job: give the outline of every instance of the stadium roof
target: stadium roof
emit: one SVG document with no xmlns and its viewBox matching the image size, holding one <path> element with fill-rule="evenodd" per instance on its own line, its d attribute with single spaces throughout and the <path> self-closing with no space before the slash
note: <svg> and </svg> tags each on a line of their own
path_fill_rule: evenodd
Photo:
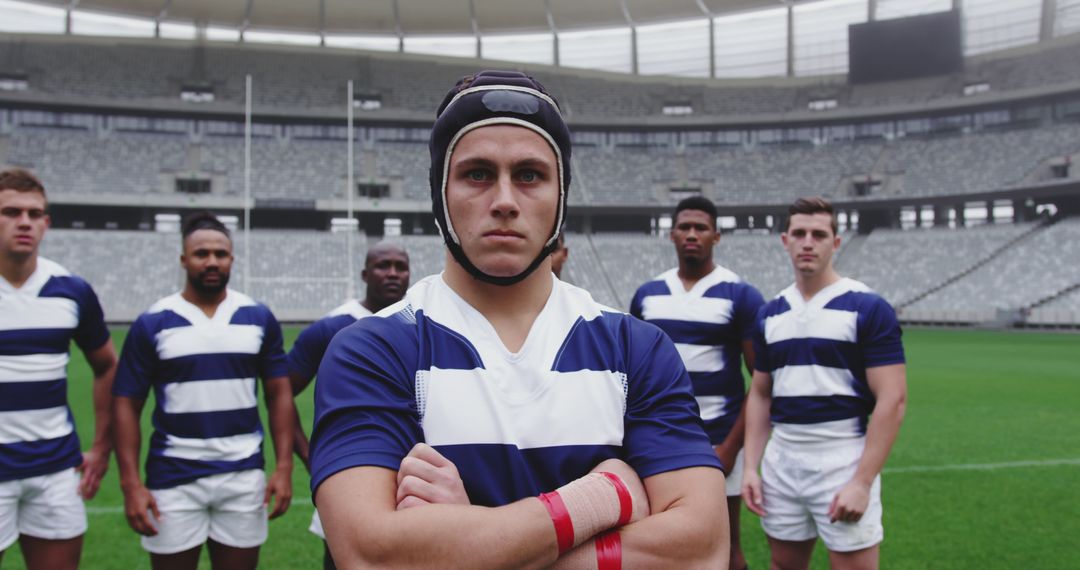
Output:
<svg viewBox="0 0 1080 570">
<path fill-rule="evenodd" d="M 83 9 L 155 19 L 183 20 L 225 27 L 253 27 L 286 31 L 315 31 L 384 34 L 452 35 L 461 34 L 536 31 L 565 30 L 626 25 L 629 20 L 636 24 L 648 24 L 705 16 L 707 11 L 711 14 L 727 14 L 788 4 L 797 0 L 618 0 L 370 0 L 361 2 L 349 0 L 38 0 L 37 3 L 63 8 L 74 6 Z"/>
</svg>

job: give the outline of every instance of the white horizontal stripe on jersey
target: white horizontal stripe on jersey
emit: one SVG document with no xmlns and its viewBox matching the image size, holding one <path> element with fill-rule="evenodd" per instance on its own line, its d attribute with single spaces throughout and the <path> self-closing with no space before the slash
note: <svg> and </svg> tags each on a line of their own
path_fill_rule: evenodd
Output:
<svg viewBox="0 0 1080 570">
<path fill-rule="evenodd" d="M 170 414 L 204 412 L 212 412 L 230 410 L 249 409 L 257 406 L 254 377 L 253 378 L 229 379 L 175 382 L 164 385 L 164 411 Z"/>
<path fill-rule="evenodd" d="M 172 435 L 166 435 L 166 445 L 163 455 L 180 459 L 200 461 L 237 461 L 245 459 L 261 451 L 262 437 L 260 432 L 232 436 L 213 438 L 183 438 Z"/>
<path fill-rule="evenodd" d="M 72 432 L 73 426 L 69 420 L 67 408 L 62 406 L 52 408 L 33 410 L 23 410 L 4 412 L 0 412 L 0 444 L 6 444 L 53 439 L 65 436 Z"/>
<path fill-rule="evenodd" d="M 483 369 L 463 370 L 434 370 L 418 373 L 418 391 L 425 397 L 423 423 L 426 442 L 433 445 L 480 444 L 510 444 L 525 449 L 572 445 L 622 445 L 625 402 L 622 373 L 608 371 L 546 372 L 551 376 L 545 386 L 530 398 L 507 398 L 496 386 L 491 372 Z"/>
<path fill-rule="evenodd" d="M 702 420 L 709 421 L 724 416 L 727 402 L 727 398 L 723 396 L 695 396 L 698 404 Z"/>
<path fill-rule="evenodd" d="M 77 303 L 73 299 L 56 297 L 35 297 L 17 296 L 13 295 L 0 304 L 4 314 L 0 321 L 0 331 L 48 329 L 74 329 L 78 326 L 79 312 Z"/>
<path fill-rule="evenodd" d="M 840 420 L 808 424 L 798 424 L 774 422 L 772 426 L 772 436 L 785 442 L 794 443 L 807 443 L 838 440 L 848 438 L 852 439 L 862 437 L 859 417 Z"/>
<path fill-rule="evenodd" d="M 733 302 L 728 299 L 705 297 L 694 297 L 663 295 L 652 295 L 645 297 L 642 306 L 642 315 L 647 320 L 671 320 L 723 324 L 730 323 L 733 309 Z"/>
<path fill-rule="evenodd" d="M 60 380 L 66 378 L 66 368 L 69 361 L 69 353 L 52 354 L 47 353 L 24 355 L 0 356 L 0 383 L 11 382 L 30 382 Z"/>
<path fill-rule="evenodd" d="M 234 325 L 205 324 L 197 326 L 188 326 L 165 329 L 157 334 L 157 344 L 159 357 L 164 360 L 187 356 L 207 354 L 257 354 L 261 348 L 264 329 L 258 325 Z"/>
<path fill-rule="evenodd" d="M 795 309 L 765 318 L 765 338 L 768 345 L 792 339 L 812 338 L 851 342 L 855 342 L 856 338 L 857 312 L 831 309 L 815 309 L 811 308 L 801 312 Z"/>
<path fill-rule="evenodd" d="M 717 372 L 725 369 L 725 362 L 722 347 L 718 346 L 699 345 L 676 343 L 674 344 L 688 372 Z"/>
<path fill-rule="evenodd" d="M 825 396 L 857 396 L 854 386 L 856 381 L 850 370 L 816 365 L 789 365 L 772 371 L 772 397 Z"/>
</svg>

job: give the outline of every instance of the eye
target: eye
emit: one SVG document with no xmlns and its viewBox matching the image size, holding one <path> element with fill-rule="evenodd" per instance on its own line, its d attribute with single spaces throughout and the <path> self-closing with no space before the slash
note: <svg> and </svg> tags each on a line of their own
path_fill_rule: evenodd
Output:
<svg viewBox="0 0 1080 570">
<path fill-rule="evenodd" d="M 489 179 L 490 175 L 487 170 L 479 169 L 473 169 L 466 172 L 465 176 L 468 180 L 476 182 L 481 182 L 485 181 Z"/>
<path fill-rule="evenodd" d="M 519 173 L 519 179 L 523 182 L 527 183 L 531 183 L 536 182 L 540 180 L 540 174 L 534 170 L 524 170 Z"/>
</svg>

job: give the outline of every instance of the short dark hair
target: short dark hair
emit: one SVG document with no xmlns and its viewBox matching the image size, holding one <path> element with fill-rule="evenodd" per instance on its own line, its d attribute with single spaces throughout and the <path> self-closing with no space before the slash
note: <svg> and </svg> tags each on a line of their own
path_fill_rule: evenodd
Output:
<svg viewBox="0 0 1080 570">
<path fill-rule="evenodd" d="M 803 214 L 810 215 L 818 213 L 827 213 L 831 218 L 831 227 L 834 235 L 838 235 L 838 222 L 835 211 L 831 203 L 823 197 L 815 196 L 811 197 L 802 197 L 797 199 L 788 209 L 788 217 L 785 223 L 784 231 L 786 232 L 790 227 L 790 221 L 792 215 L 799 214 Z"/>
<path fill-rule="evenodd" d="M 717 208 L 713 202 L 703 196 L 698 195 L 685 198 L 678 203 L 674 211 L 672 218 L 672 222 L 674 226 L 680 212 L 687 210 L 697 210 L 705 212 L 710 215 L 711 224 L 714 230 L 716 229 L 716 220 L 718 216 Z"/>
<path fill-rule="evenodd" d="M 222 233 L 231 240 L 231 235 L 227 227 L 213 214 L 207 211 L 201 211 L 190 214 L 186 217 L 182 225 L 182 240 L 186 240 L 186 238 L 196 231 L 206 229 L 217 231 Z"/>
<path fill-rule="evenodd" d="M 20 192 L 38 192 L 45 196 L 45 189 L 40 179 L 27 169 L 18 167 L 13 167 L 0 171 L 0 190 L 11 189 Z"/>
</svg>

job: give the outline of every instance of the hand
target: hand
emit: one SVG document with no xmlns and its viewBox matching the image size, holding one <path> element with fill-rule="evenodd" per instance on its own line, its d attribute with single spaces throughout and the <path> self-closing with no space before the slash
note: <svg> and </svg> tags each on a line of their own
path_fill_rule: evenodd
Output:
<svg viewBox="0 0 1080 570">
<path fill-rule="evenodd" d="M 745 505 L 752 512 L 760 517 L 766 516 L 763 497 L 761 477 L 756 470 L 744 469 L 742 480 L 741 496 Z"/>
<path fill-rule="evenodd" d="M 597 465 L 591 472 L 607 472 L 617 475 L 623 482 L 630 492 L 633 504 L 633 512 L 630 521 L 632 523 L 643 519 L 650 515 L 650 506 L 647 493 L 641 480 L 634 469 L 622 460 L 616 459 L 608 459 Z"/>
<path fill-rule="evenodd" d="M 722 465 L 725 478 L 730 475 L 735 464 L 741 446 L 741 442 L 734 442 L 730 440 L 734 438 L 727 438 L 724 442 L 718 445 L 714 446 L 714 450 L 718 457 Z"/>
<path fill-rule="evenodd" d="M 99 489 L 101 481 L 107 470 L 109 453 L 92 448 L 92 449 L 83 453 L 83 461 L 76 469 L 81 475 L 78 492 L 84 500 L 90 500 L 95 496 Z"/>
<path fill-rule="evenodd" d="M 471 504 L 456 466 L 432 447 L 424 443 L 417 443 L 402 461 L 397 474 L 397 511 L 413 507 L 431 504 L 452 504 L 467 505 Z"/>
<path fill-rule="evenodd" d="M 269 514 L 270 519 L 276 518 L 284 514 L 290 506 L 292 494 L 291 475 L 291 469 L 285 469 L 277 468 L 272 474 L 267 483 L 264 501 L 264 506 L 269 506 L 273 498 L 276 496 L 276 502 L 273 509 Z"/>
<path fill-rule="evenodd" d="M 854 481 L 850 481 L 841 488 L 832 501 L 828 510 L 831 522 L 843 522 L 854 523 L 859 521 L 869 506 L 870 486 Z"/>
<path fill-rule="evenodd" d="M 153 496 L 147 488 L 141 484 L 131 487 L 123 486 L 125 515 L 130 527 L 139 534 L 147 536 L 154 536 L 158 533 L 154 521 L 159 521 L 161 516 Z M 151 519 L 150 512 L 153 516 Z"/>
</svg>

